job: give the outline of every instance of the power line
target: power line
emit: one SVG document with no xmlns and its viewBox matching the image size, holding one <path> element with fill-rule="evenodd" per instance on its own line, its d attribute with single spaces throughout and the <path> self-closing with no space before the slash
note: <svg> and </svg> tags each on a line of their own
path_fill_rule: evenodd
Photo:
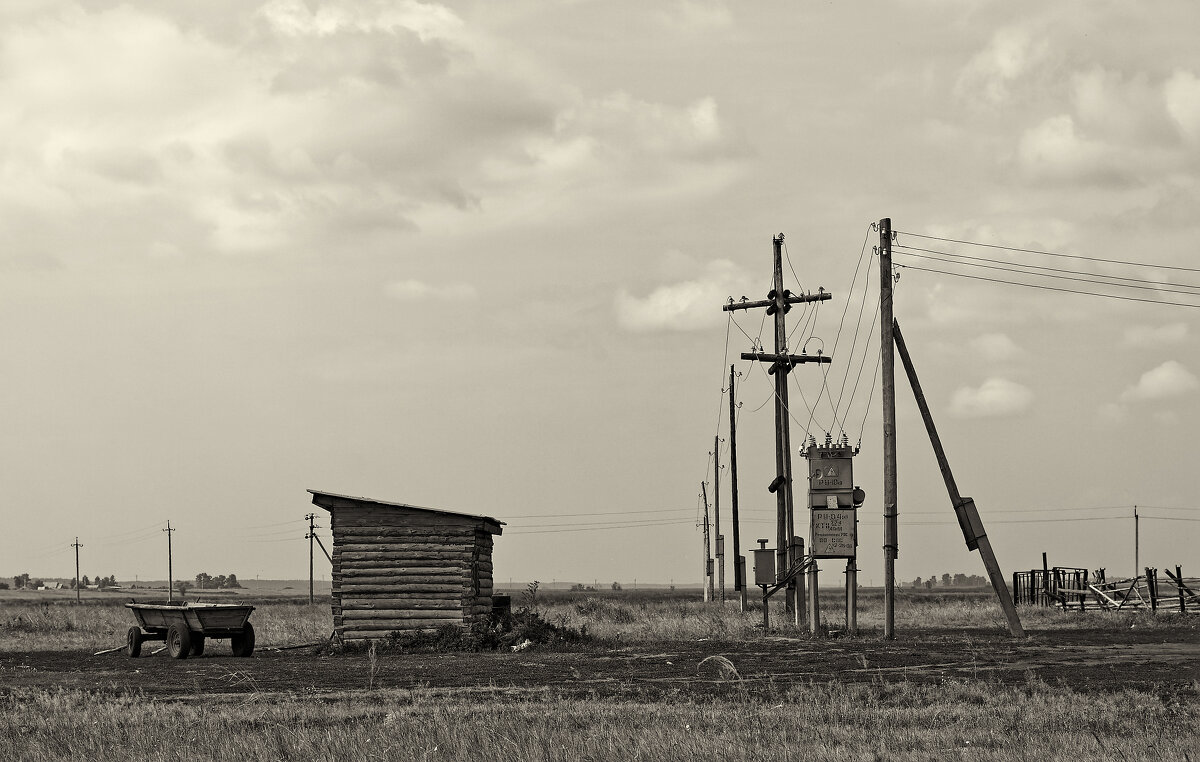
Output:
<svg viewBox="0 0 1200 762">
<path fill-rule="evenodd" d="M 1159 287 L 1150 285 L 1141 285 L 1114 283 L 1086 278 L 1035 272 L 1017 268 L 1024 267 L 1033 267 L 1017 263 L 1017 267 L 1008 267 L 996 264 L 983 264 L 979 262 L 993 262 L 997 261 L 983 258 L 962 257 L 960 258 L 978 260 L 974 262 L 956 262 L 952 260 L 904 251 L 896 250 L 894 254 L 938 262 L 1020 274 L 1037 277 L 1086 283 L 1116 288 L 1123 288 L 1189 295 L 1190 296 L 1200 296 L 1200 293 Z M 946 256 L 955 256 L 948 253 Z M 943 252 L 934 252 L 939 254 Z"/>
<path fill-rule="evenodd" d="M 935 273 L 996 283 L 1058 292 L 1092 296 L 1136 302 L 1195 308 L 1200 308 L 1200 304 L 1193 304 L 1126 296 L 1032 284 L 947 271 L 910 265 L 903 265 L 897 264 L 896 267 L 919 271 Z"/>
<path fill-rule="evenodd" d="M 1092 257 L 1080 255 L 1072 255 L 1046 251 L 1013 247 L 920 234 L 906 231 L 893 231 L 899 235 L 910 235 L 915 237 L 974 246 L 1050 256 L 1114 264 L 1192 272 L 1200 272 L 1200 268 L 1166 265 Z"/>
</svg>

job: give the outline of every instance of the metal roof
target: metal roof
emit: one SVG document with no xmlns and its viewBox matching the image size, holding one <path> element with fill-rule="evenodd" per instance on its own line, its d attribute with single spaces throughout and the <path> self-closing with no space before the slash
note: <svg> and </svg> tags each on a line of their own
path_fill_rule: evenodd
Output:
<svg viewBox="0 0 1200 762">
<path fill-rule="evenodd" d="M 309 489 L 308 492 L 313 495 L 313 504 L 328 510 L 333 510 L 330 506 L 324 505 L 317 500 L 321 497 L 331 498 L 390 508 L 399 508 L 443 515 L 457 516 L 490 522 L 501 528 L 505 523 L 493 517 L 484 515 L 436 509 L 408 504 L 385 501 L 372 498 L 345 495 L 317 490 Z"/>
</svg>

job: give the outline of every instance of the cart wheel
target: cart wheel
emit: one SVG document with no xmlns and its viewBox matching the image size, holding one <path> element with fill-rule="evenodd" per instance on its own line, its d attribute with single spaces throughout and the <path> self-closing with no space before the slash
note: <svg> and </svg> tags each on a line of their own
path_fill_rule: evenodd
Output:
<svg viewBox="0 0 1200 762">
<path fill-rule="evenodd" d="M 141 647 L 143 640 L 141 629 L 137 625 L 129 628 L 127 635 L 127 653 L 129 657 L 138 657 L 141 652 Z"/>
<path fill-rule="evenodd" d="M 253 627 L 250 622 L 245 622 L 241 633 L 231 637 L 231 644 L 233 655 L 239 657 L 248 657 L 252 655 L 255 643 L 255 636 Z"/>
<path fill-rule="evenodd" d="M 175 624 L 170 626 L 167 635 L 167 646 L 169 655 L 175 659 L 185 659 L 189 654 L 192 642 L 190 632 L 186 626 Z"/>
<path fill-rule="evenodd" d="M 193 634 L 192 639 L 190 652 L 192 656 L 200 656 L 203 654 L 205 646 L 205 637 L 201 634 Z"/>
</svg>

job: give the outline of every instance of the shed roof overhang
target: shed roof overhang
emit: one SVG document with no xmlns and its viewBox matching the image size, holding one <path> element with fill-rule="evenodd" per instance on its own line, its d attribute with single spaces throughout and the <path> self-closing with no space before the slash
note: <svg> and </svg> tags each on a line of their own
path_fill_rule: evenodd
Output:
<svg viewBox="0 0 1200 762">
<path fill-rule="evenodd" d="M 336 508 L 371 507 L 392 508 L 402 509 L 439 515 L 451 516 L 478 521 L 486 531 L 492 534 L 501 535 L 504 523 L 493 517 L 481 515 L 435 509 L 408 504 L 384 501 L 371 498 L 350 496 L 309 489 L 313 504 L 330 511 Z"/>
</svg>

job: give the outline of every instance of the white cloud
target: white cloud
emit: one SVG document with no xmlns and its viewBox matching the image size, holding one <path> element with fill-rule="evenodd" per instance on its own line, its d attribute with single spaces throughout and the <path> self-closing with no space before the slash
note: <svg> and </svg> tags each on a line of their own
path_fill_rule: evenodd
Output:
<svg viewBox="0 0 1200 762">
<path fill-rule="evenodd" d="M 1018 146 L 1018 157 L 1022 170 L 1032 178 L 1049 180 L 1066 181 L 1084 179 L 1111 178 L 1121 174 L 1121 170 L 1114 162 L 1114 153 L 1102 143 L 1082 135 L 1077 130 L 1074 118 L 1066 113 L 1048 119 L 1023 133 Z"/>
<path fill-rule="evenodd" d="M 1171 398 L 1181 396 L 1200 389 L 1200 380 L 1177 361 L 1169 360 L 1155 368 L 1143 373 L 1138 382 L 1124 391 L 1121 396 L 1122 401 L 1145 401 Z"/>
<path fill-rule="evenodd" d="M 991 362 L 1002 362 L 1012 359 L 1018 355 L 1020 350 L 1016 344 L 1007 334 L 999 333 L 989 333 L 973 338 L 968 345 L 985 360 Z"/>
<path fill-rule="evenodd" d="M 1192 141 L 1200 139 L 1200 79 L 1190 71 L 1178 70 L 1164 83 L 1163 90 L 1166 108 L 1182 135 Z"/>
<path fill-rule="evenodd" d="M 440 286 L 436 286 L 417 280 L 410 279 L 388 283 L 384 290 L 390 297 L 404 301 L 415 301 L 428 299 L 447 300 L 473 299 L 478 295 L 474 286 L 466 283 L 457 283 Z"/>
<path fill-rule="evenodd" d="M 644 297 L 636 297 L 623 288 L 616 293 L 614 304 L 618 323 L 627 330 L 638 332 L 662 330 L 683 331 L 707 329 L 725 322 L 726 316 L 720 308 L 730 296 L 738 297 L 749 291 L 754 280 L 729 260 L 717 260 L 707 264 L 702 277 L 656 288 Z"/>
<path fill-rule="evenodd" d="M 1122 344 L 1126 346 L 1138 347 L 1159 346 L 1178 344 L 1186 340 L 1188 333 L 1188 324 L 1181 322 L 1156 326 L 1135 325 L 1128 327 L 1124 330 Z"/>
<path fill-rule="evenodd" d="M 1031 70 L 1045 56 L 1048 46 L 1044 40 L 1036 39 L 1030 30 L 1016 26 L 996 30 L 986 47 L 973 57 L 964 68 L 957 81 L 955 91 L 959 96 L 971 101 L 980 101 L 992 105 L 1000 105 L 1009 99 L 1012 85 Z"/>
<path fill-rule="evenodd" d="M 989 378 L 979 388 L 960 387 L 953 395 L 950 407 L 951 414 L 959 418 L 1007 417 L 1021 414 L 1031 407 L 1033 400 L 1033 392 L 1023 385 L 1001 378 Z"/>
</svg>

